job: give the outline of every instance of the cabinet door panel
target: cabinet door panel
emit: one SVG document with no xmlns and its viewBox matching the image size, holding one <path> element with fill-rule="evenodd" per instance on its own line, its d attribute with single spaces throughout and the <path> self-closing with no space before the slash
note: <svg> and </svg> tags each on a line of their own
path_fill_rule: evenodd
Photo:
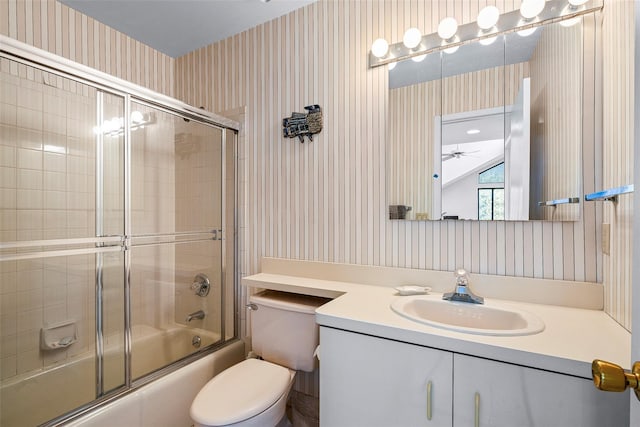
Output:
<svg viewBox="0 0 640 427">
<path fill-rule="evenodd" d="M 454 427 L 470 426 L 474 425 L 475 409 L 475 393 L 480 394 L 479 409 L 480 426 L 521 427 L 530 426 L 553 427 L 579 426 L 583 427 L 620 426 L 629 425 L 629 396 L 621 393 L 603 393 L 596 390 L 590 380 L 456 354 L 454 360 Z"/>
<path fill-rule="evenodd" d="M 399 427 L 404 426 L 450 427 L 452 423 L 452 373 L 453 357 L 451 353 L 413 345 L 329 328 L 321 327 L 320 337 L 321 347 L 320 390 L 320 424 L 325 427 L 346 426 L 350 427 L 363 426 Z M 432 420 L 427 420 L 427 385 L 431 382 Z"/>
</svg>

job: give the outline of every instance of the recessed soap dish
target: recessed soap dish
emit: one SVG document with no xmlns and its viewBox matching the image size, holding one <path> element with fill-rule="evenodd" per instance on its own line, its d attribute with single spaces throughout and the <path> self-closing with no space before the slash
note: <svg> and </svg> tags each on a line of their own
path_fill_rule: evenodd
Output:
<svg viewBox="0 0 640 427">
<path fill-rule="evenodd" d="M 68 347 L 77 341 L 77 326 L 75 320 L 67 320 L 65 321 L 46 325 L 41 329 L 40 338 L 40 348 L 45 351 L 61 349 Z"/>
<path fill-rule="evenodd" d="M 399 286 L 395 288 L 401 296 L 420 295 L 429 294 L 432 288 L 430 287 L 411 285 L 405 285 L 403 286 Z"/>
</svg>

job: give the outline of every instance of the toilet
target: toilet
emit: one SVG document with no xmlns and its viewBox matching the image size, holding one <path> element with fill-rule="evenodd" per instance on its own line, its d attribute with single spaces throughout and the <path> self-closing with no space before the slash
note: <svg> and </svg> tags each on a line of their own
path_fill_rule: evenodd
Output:
<svg viewBox="0 0 640 427">
<path fill-rule="evenodd" d="M 261 427 L 290 426 L 285 413 L 287 399 L 297 370 L 312 372 L 316 366 L 314 352 L 318 344 L 318 328 L 315 322 L 315 309 L 330 300 L 323 298 L 268 290 L 250 297 L 250 306 L 252 310 L 251 331 L 253 352 L 261 358 L 250 358 L 227 369 L 210 380 L 198 393 L 191 406 L 190 415 L 196 426 L 224 426 Z"/>
</svg>

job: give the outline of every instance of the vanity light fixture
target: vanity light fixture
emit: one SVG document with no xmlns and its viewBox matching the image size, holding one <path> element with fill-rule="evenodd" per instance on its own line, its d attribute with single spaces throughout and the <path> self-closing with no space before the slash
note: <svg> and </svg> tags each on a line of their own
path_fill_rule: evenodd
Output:
<svg viewBox="0 0 640 427">
<path fill-rule="evenodd" d="M 444 52 L 448 54 L 452 54 L 456 52 L 459 48 L 461 46 L 457 45 L 459 46 L 454 46 L 449 48 L 443 49 L 443 53 Z"/>
<path fill-rule="evenodd" d="M 131 114 L 131 122 L 134 124 L 138 124 L 143 122 L 144 120 L 144 116 L 140 111 L 134 110 Z"/>
<path fill-rule="evenodd" d="M 423 55 L 415 56 L 411 58 L 412 61 L 417 62 L 421 62 L 425 59 L 427 55 L 425 54 Z"/>
<path fill-rule="evenodd" d="M 124 134 L 124 117 L 114 117 L 110 119 L 104 120 L 102 124 L 93 128 L 93 132 L 97 135 L 101 134 L 112 137 L 117 137 Z M 138 129 L 142 129 L 147 125 L 152 124 L 156 122 L 155 114 L 152 112 L 144 114 L 136 110 L 131 113 L 130 118 L 130 128 L 132 132 Z"/>
<path fill-rule="evenodd" d="M 388 70 L 390 71 L 394 69 L 396 67 L 397 63 L 398 62 L 393 62 L 388 64 Z"/>
<path fill-rule="evenodd" d="M 411 28 L 405 32 L 402 42 L 390 44 L 381 39 L 376 40 L 372 46 L 369 56 L 369 67 L 375 67 L 390 64 L 412 58 L 419 62 L 423 56 L 433 52 L 444 51 L 449 54 L 455 52 L 461 45 L 477 41 L 485 46 L 494 42 L 500 34 L 516 32 L 523 37 L 533 34 L 539 26 L 552 22 L 560 22 L 569 21 L 582 15 L 603 9 L 603 0 L 523 0 L 520 9 L 505 13 L 501 15 L 495 6 L 487 6 L 481 10 L 476 21 L 461 25 L 452 17 L 445 18 L 440 22 L 436 33 L 422 35 L 419 29 Z"/>
<path fill-rule="evenodd" d="M 574 7 L 574 8 L 582 5 L 586 3 L 589 0 L 568 0 L 570 5 Z"/>
<path fill-rule="evenodd" d="M 477 23 L 479 28 L 484 31 L 489 30 L 494 27 L 497 23 L 500 15 L 499 9 L 494 6 L 487 6 L 479 12 L 477 19 Z"/>
<path fill-rule="evenodd" d="M 446 41 L 450 40 L 454 37 L 456 33 L 458 28 L 458 24 L 455 18 L 451 17 L 446 17 L 440 21 L 437 32 L 438 32 L 439 37 Z"/>
<path fill-rule="evenodd" d="M 381 38 L 377 38 L 373 43 L 371 49 L 372 54 L 377 57 L 380 58 L 384 57 L 388 52 L 389 50 L 389 45 L 388 43 L 385 39 Z"/>
<path fill-rule="evenodd" d="M 415 28 L 409 28 L 405 33 L 403 37 L 403 44 L 409 49 L 414 49 L 420 45 L 422 39 L 422 35 L 419 29 Z"/>
<path fill-rule="evenodd" d="M 525 20 L 530 20 L 536 17 L 544 10 L 546 1 L 544 0 L 523 0 L 520 8 L 520 12 L 522 16 Z"/>
</svg>

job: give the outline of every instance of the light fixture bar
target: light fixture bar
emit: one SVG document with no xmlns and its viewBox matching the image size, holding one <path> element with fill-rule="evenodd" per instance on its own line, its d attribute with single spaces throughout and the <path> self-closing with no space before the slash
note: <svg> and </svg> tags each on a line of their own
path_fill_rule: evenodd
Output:
<svg viewBox="0 0 640 427">
<path fill-rule="evenodd" d="M 420 44 L 415 49 L 409 49 L 401 42 L 390 44 L 387 54 L 379 59 L 369 51 L 369 67 L 372 68 L 404 60 L 461 45 L 507 33 L 533 28 L 547 24 L 566 20 L 600 10 L 603 6 L 603 0 L 591 0 L 580 6 L 571 5 L 567 0 L 550 0 L 545 3 L 543 11 L 536 17 L 529 20 L 524 19 L 518 9 L 501 15 L 496 25 L 491 29 L 484 31 L 480 29 L 475 21 L 459 26 L 452 42 L 443 41 L 437 32 L 423 36 Z"/>
</svg>

